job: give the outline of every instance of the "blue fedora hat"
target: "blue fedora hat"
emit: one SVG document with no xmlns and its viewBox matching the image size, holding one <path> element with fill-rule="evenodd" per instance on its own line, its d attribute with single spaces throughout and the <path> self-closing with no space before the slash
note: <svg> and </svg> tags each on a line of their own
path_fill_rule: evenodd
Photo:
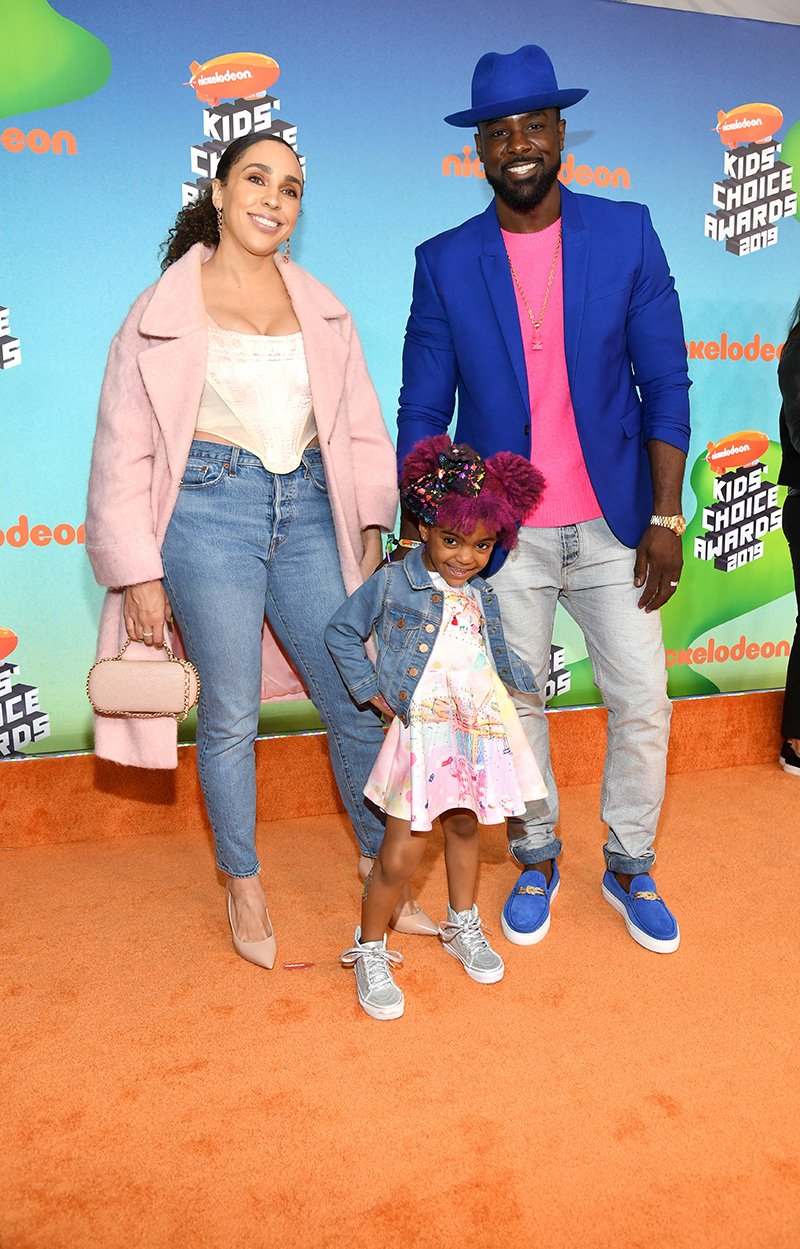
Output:
<svg viewBox="0 0 800 1249">
<path fill-rule="evenodd" d="M 576 103 L 587 94 L 587 89 L 559 89 L 551 60 L 542 47 L 532 44 L 523 46 L 511 54 L 488 53 L 481 57 L 476 66 L 472 79 L 472 108 L 449 115 L 443 120 L 456 127 L 472 126 L 477 122 L 534 111 L 550 107 L 564 108 Z"/>
</svg>

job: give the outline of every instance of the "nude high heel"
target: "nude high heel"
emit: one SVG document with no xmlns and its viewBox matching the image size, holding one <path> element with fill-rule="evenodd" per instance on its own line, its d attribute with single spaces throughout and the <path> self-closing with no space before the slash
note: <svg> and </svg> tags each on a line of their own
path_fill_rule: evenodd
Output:
<svg viewBox="0 0 800 1249">
<path fill-rule="evenodd" d="M 416 909 L 410 914 L 402 914 L 403 901 L 399 903 L 389 921 L 390 927 L 397 932 L 408 935 L 438 935 L 438 928 L 429 916 L 418 905 L 414 899 L 410 899 L 411 905 Z M 361 854 L 358 864 L 358 872 L 362 881 L 366 879 L 375 861 Z"/>
<path fill-rule="evenodd" d="M 277 948 L 274 929 L 269 936 L 259 941 L 243 941 L 237 935 L 234 924 L 231 894 L 227 890 L 227 900 L 228 916 L 235 950 L 245 960 L 267 969 L 272 969 L 276 960 Z M 267 922 L 271 924 L 267 910 Z"/>
</svg>

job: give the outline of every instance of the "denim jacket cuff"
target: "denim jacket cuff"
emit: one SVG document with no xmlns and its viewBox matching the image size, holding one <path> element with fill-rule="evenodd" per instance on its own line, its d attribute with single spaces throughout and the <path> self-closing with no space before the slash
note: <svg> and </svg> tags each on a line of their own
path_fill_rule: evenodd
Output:
<svg viewBox="0 0 800 1249">
<path fill-rule="evenodd" d="M 361 705 L 368 703 L 371 699 L 379 694 L 379 688 L 374 675 L 367 679 L 363 680 L 357 684 L 350 685 L 350 692 L 356 702 Z"/>
</svg>

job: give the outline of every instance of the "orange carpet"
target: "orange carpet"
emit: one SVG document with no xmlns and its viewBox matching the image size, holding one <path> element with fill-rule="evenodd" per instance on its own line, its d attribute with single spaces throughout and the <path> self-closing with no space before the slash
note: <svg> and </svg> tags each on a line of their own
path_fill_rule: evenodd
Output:
<svg viewBox="0 0 800 1249">
<path fill-rule="evenodd" d="M 800 1244 L 797 845 L 800 782 L 765 764 L 672 776 L 662 823 L 657 881 L 680 915 L 682 946 L 674 956 L 654 956 L 635 945 L 599 893 L 602 837 L 596 784 L 568 787 L 562 794 L 563 883 L 547 940 L 527 951 L 497 939 L 507 963 L 506 980 L 495 986 L 474 985 L 431 938 L 397 937 L 407 1008 L 403 1020 L 379 1024 L 359 1012 L 352 973 L 338 967 L 337 955 L 351 940 L 359 894 L 354 851 L 343 815 L 259 824 L 259 841 L 279 945 L 279 963 L 271 974 L 245 964 L 232 951 L 206 831 L 182 827 L 154 803 L 139 836 L 132 816 L 117 839 L 20 846 L 4 851 L 2 1122 L 0 1129 L 1 1249 L 405 1249 L 797 1249 Z M 497 934 L 499 908 L 514 876 L 499 829 L 485 836 L 478 902 Z M 417 883 L 420 901 L 438 915 L 445 895 L 439 839 L 435 834 Z M 52 821 L 82 827 L 82 812 L 67 797 Z M 283 971 L 282 961 L 315 962 L 309 971 Z M 5 769 L 9 776 L 49 765 L 32 762 Z M 16 832 L 2 816 L 4 846 Z"/>
<path fill-rule="evenodd" d="M 23 847 L 81 840 L 112 839 L 162 829 L 200 830 L 205 827 L 202 798 L 197 779 L 193 746 L 178 751 L 178 768 L 171 772 L 118 767 L 88 755 L 30 758 L 0 763 L 0 845 Z M 670 775 L 708 768 L 722 768 L 774 761 L 779 751 L 782 690 L 757 693 L 684 699 L 674 702 L 668 762 Z M 333 777 L 324 733 L 312 733 L 257 741 L 259 819 L 303 818 L 343 811 Z M 561 787 L 601 780 L 606 743 L 606 712 L 600 707 L 553 711 L 549 715 L 551 751 L 555 773 Z"/>
</svg>

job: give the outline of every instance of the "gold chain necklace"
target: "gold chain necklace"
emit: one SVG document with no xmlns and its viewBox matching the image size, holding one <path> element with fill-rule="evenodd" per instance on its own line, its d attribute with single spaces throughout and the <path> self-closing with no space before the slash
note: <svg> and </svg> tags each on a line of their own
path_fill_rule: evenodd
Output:
<svg viewBox="0 0 800 1249">
<path fill-rule="evenodd" d="M 534 331 L 534 336 L 530 344 L 531 350 L 542 350 L 540 331 L 544 319 L 561 244 L 562 234 L 562 228 L 560 223 L 558 236 L 541 310 L 538 319 L 535 317 L 516 272 L 508 250 L 506 252 L 512 277 L 526 309 Z"/>
</svg>

